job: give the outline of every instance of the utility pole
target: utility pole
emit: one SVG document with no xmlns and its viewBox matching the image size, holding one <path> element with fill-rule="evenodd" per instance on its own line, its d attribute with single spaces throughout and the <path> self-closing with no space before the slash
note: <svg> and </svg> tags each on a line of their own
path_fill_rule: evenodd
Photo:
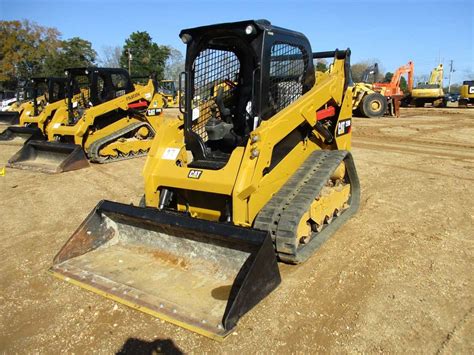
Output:
<svg viewBox="0 0 474 355">
<path fill-rule="evenodd" d="M 132 54 L 130 49 L 128 48 L 127 47 L 128 61 L 128 68 L 129 74 L 131 77 L 131 68 Z"/>
<path fill-rule="evenodd" d="M 448 79 L 448 94 L 450 93 L 451 81 L 451 76 L 452 72 L 456 72 L 455 71 L 453 68 L 453 60 L 450 60 L 450 67 Z"/>
</svg>

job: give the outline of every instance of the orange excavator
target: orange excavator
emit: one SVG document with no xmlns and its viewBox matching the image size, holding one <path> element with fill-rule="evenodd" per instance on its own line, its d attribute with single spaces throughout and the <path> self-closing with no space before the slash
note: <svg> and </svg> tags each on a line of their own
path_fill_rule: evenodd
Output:
<svg viewBox="0 0 474 355">
<path fill-rule="evenodd" d="M 407 74 L 408 90 L 411 94 L 413 88 L 414 80 L 414 64 L 411 60 L 405 65 L 403 65 L 398 68 L 393 75 L 391 81 L 388 83 L 373 83 L 373 90 L 380 93 L 387 98 L 388 101 L 392 103 L 389 108 L 392 111 L 391 114 L 393 116 L 399 117 L 399 111 L 400 103 L 402 99 L 405 95 L 400 87 L 400 83 L 402 75 Z"/>
</svg>

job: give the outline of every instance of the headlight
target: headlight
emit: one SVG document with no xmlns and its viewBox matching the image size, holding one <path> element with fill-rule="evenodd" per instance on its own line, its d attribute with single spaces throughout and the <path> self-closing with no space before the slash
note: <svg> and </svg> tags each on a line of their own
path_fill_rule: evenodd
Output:
<svg viewBox="0 0 474 355">
<path fill-rule="evenodd" d="M 252 25 L 248 25 L 245 29 L 245 33 L 248 35 L 254 34 L 256 31 L 254 26 Z"/>
<path fill-rule="evenodd" d="M 182 42 L 185 44 L 189 43 L 192 39 L 192 36 L 190 34 L 184 33 L 181 37 Z"/>
</svg>

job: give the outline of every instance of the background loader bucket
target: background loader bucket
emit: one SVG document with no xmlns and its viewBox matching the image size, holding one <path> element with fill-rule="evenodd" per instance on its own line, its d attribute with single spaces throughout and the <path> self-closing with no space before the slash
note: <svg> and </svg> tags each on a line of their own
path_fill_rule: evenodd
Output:
<svg viewBox="0 0 474 355">
<path fill-rule="evenodd" d="M 12 127 L 7 127 L 4 131 L 0 133 L 0 144 L 22 145 L 26 143 L 27 141 L 32 140 L 44 140 L 46 139 L 40 129 L 36 127 L 10 126 Z"/>
<path fill-rule="evenodd" d="M 50 173 L 57 173 L 84 168 L 90 166 L 87 158 L 81 146 L 78 145 L 43 141 L 36 141 L 30 140 L 15 154 L 10 158 L 7 164 L 9 167 L 30 170 L 35 170 Z"/>
<path fill-rule="evenodd" d="M 20 115 L 19 112 L 11 111 L 6 111 L 4 112 L 0 112 L 0 124 L 12 125 L 19 124 L 19 119 Z"/>
<path fill-rule="evenodd" d="M 225 337 L 235 326 L 240 317 L 254 306 L 279 285 L 281 280 L 270 235 L 266 232 L 237 227 L 232 225 L 195 219 L 184 215 L 116 203 L 108 201 L 101 201 L 55 257 L 51 271 L 55 276 L 122 303 L 201 334 L 217 339 Z"/>
</svg>

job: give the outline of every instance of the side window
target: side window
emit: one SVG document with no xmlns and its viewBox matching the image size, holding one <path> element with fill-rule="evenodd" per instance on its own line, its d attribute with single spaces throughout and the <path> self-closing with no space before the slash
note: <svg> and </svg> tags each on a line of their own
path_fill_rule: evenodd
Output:
<svg viewBox="0 0 474 355">
<path fill-rule="evenodd" d="M 100 96 L 101 95 L 106 95 L 107 93 L 105 87 L 105 82 L 103 78 L 104 77 L 98 76 L 97 81 L 97 90 Z"/>
<path fill-rule="evenodd" d="M 40 82 L 42 83 L 38 83 L 37 88 L 37 95 L 39 96 L 43 96 L 43 95 L 47 96 L 48 94 L 48 87 L 46 83 L 44 82 Z"/>
<path fill-rule="evenodd" d="M 52 85 L 52 97 L 50 98 L 50 102 L 54 102 L 57 101 L 63 97 L 63 89 L 61 86 L 65 85 L 61 82 L 54 82 Z"/>
<path fill-rule="evenodd" d="M 115 97 L 118 97 L 126 94 L 127 88 L 127 78 L 123 76 L 125 75 L 115 73 L 111 75 L 112 85 L 114 86 L 115 92 Z"/>
<path fill-rule="evenodd" d="M 270 110 L 273 115 L 280 111 L 303 95 L 303 83 L 305 71 L 305 65 L 308 61 L 308 56 L 305 50 L 299 47 L 285 43 L 280 42 L 276 42 L 271 46 L 269 85 L 269 100 Z"/>
</svg>

